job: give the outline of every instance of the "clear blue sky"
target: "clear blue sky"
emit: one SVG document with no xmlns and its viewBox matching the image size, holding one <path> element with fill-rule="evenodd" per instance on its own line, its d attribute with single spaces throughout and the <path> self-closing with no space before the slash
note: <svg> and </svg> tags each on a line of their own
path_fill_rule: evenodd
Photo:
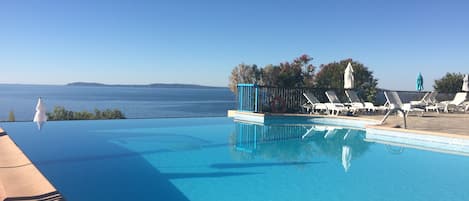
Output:
<svg viewBox="0 0 469 201">
<path fill-rule="evenodd" d="M 430 90 L 434 79 L 440 77 L 447 71 L 469 73 L 469 3 L 462 1 L 395 0 L 343 1 L 256 1 L 252 0 L 222 1 L 140 1 L 136 0 L 82 1 L 45 0 L 19 1 L 10 0 L 0 2 L 0 83 L 63 84 L 74 81 L 90 81 L 108 83 L 189 83 L 220 86 L 226 86 L 229 75 L 233 67 L 242 62 L 262 66 L 291 60 L 304 52 L 314 58 L 313 65 L 318 65 L 347 58 L 359 60 L 371 69 L 379 80 L 379 87 L 395 89 L 414 89 L 416 76 L 420 70 L 425 78 L 425 88 Z"/>
</svg>

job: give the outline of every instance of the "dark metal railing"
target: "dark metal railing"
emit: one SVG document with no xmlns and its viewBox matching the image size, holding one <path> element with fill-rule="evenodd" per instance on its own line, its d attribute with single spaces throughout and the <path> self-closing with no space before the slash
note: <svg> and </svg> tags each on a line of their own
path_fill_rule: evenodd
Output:
<svg viewBox="0 0 469 201">
<path fill-rule="evenodd" d="M 306 101 L 302 94 L 307 89 L 301 88 L 286 88 L 268 87 L 262 86 L 264 87 L 259 87 L 258 102 L 258 112 L 270 112 L 275 113 L 294 112 L 298 112 L 300 108 L 298 107 Z"/>
<path fill-rule="evenodd" d="M 329 102 L 325 94 L 326 91 L 331 90 L 335 91 L 341 102 L 346 103 L 350 100 L 346 97 L 344 89 L 307 88 L 303 87 L 294 88 L 263 86 L 255 84 L 238 84 L 237 87 L 237 109 L 240 111 L 245 111 L 263 113 L 269 112 L 270 113 L 297 113 L 301 112 L 302 108 L 301 106 L 307 102 L 306 98 L 302 94 L 308 92 L 316 96 L 320 102 Z M 403 103 L 409 102 L 413 100 L 419 100 L 428 92 L 406 91 L 397 91 Z M 389 90 L 378 90 L 374 102 L 375 105 L 381 105 L 385 104 L 386 100 L 384 96 L 384 92 Z M 454 94 L 439 94 L 436 100 L 451 100 Z M 358 95 L 364 100 L 363 93 Z"/>
<path fill-rule="evenodd" d="M 262 86 L 254 84 L 238 84 L 237 88 L 238 92 L 238 105 L 237 109 L 240 111 L 246 111 L 264 113 L 264 112 L 277 113 L 298 113 L 302 109 L 301 106 L 308 101 L 306 99 L 302 93 L 309 92 L 313 94 L 322 102 L 329 102 L 324 92 L 331 89 L 311 88 L 289 88 L 266 86 Z M 346 99 L 344 91 L 339 89 L 334 89 L 337 93 L 341 101 L 346 101 Z"/>
</svg>

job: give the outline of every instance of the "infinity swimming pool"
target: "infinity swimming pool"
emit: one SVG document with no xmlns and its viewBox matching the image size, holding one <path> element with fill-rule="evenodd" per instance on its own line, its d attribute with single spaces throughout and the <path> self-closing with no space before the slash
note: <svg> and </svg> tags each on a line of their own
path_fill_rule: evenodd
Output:
<svg viewBox="0 0 469 201">
<path fill-rule="evenodd" d="M 305 124 L 299 125 L 260 125 L 238 122 L 228 118 L 175 118 L 171 119 L 147 119 L 133 120 L 48 122 L 40 132 L 34 123 L 2 123 L 2 127 L 42 172 L 68 200 L 189 200 L 198 201 L 249 200 L 256 201 L 334 200 L 387 201 L 449 200 L 456 201 L 469 199 L 469 156 L 453 155 L 370 142 L 364 130 L 334 126 Z"/>
</svg>

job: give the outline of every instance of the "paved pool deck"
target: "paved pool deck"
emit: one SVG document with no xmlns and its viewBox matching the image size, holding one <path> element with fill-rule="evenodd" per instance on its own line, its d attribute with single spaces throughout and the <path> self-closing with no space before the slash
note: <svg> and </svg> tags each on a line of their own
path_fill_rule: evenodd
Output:
<svg viewBox="0 0 469 201">
<path fill-rule="evenodd" d="M 469 136 L 469 113 L 439 113 L 427 112 L 422 115 L 424 116 L 411 115 L 407 116 L 407 129 L 411 130 L 415 130 L 425 132 L 453 134 L 461 135 L 465 136 Z M 385 122 L 381 127 L 392 128 L 399 127 L 403 128 L 403 117 L 395 115 L 391 115 Z M 362 115 L 359 117 L 376 120 L 381 120 L 385 115 Z"/>
<path fill-rule="evenodd" d="M 404 129 L 403 117 L 396 115 L 390 115 L 383 125 L 368 126 L 377 129 L 407 132 L 411 132 L 425 134 L 438 135 L 448 137 L 465 138 L 469 138 L 469 113 L 447 113 L 425 112 L 422 117 L 420 114 L 416 115 L 412 114 L 407 117 L 407 129 Z M 234 110 L 231 110 L 227 112 L 229 117 L 234 115 L 237 113 L 241 113 L 261 118 L 265 116 L 304 116 L 321 117 L 345 119 L 371 121 L 378 123 L 384 118 L 384 114 L 374 114 L 372 115 L 362 114 L 358 116 L 340 116 L 328 115 L 294 114 L 289 113 L 277 114 L 265 114 L 246 112 L 242 112 Z"/>
<path fill-rule="evenodd" d="M 19 148 L 5 132 L 0 127 L 0 200 L 63 200 L 63 198 L 55 188 L 42 174 L 29 159 Z"/>
</svg>

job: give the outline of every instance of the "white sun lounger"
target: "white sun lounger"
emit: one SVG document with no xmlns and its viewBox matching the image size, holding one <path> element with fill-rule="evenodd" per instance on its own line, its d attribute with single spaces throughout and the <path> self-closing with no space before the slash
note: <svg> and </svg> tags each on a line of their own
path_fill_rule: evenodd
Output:
<svg viewBox="0 0 469 201">
<path fill-rule="evenodd" d="M 352 106 L 359 108 L 363 110 L 366 110 L 365 105 L 361 99 L 358 96 L 355 91 L 350 90 L 346 90 L 345 93 L 349 100 Z"/>
<path fill-rule="evenodd" d="M 363 108 L 366 112 L 370 112 L 383 111 L 387 110 L 388 108 L 384 106 L 375 106 L 373 103 L 369 102 L 365 102 L 361 99 L 358 96 L 356 92 L 357 91 L 350 90 L 346 90 L 345 92 L 350 101 L 352 105 L 356 105 L 358 107 L 363 107 Z"/>
<path fill-rule="evenodd" d="M 350 109 L 345 106 L 338 98 L 335 92 L 333 91 L 326 91 L 325 93 L 330 102 L 330 103 L 325 104 L 328 106 L 329 111 L 333 114 L 337 115 L 349 112 L 350 111 L 355 114 L 361 110 L 362 109 L 364 109 L 364 107 L 355 106 L 351 105 Z"/>
<path fill-rule="evenodd" d="M 436 96 L 437 97 L 439 93 L 440 92 L 434 91 L 432 91 L 429 96 L 428 96 L 426 101 L 427 105 L 433 105 L 437 104 Z"/>
<path fill-rule="evenodd" d="M 429 92 L 424 95 L 421 100 L 415 101 L 410 101 L 410 103 L 411 105 L 416 107 L 420 106 L 422 107 L 434 105 L 436 104 L 436 97 L 438 94 L 438 92 L 436 91 L 431 91 L 433 92 Z"/>
<path fill-rule="evenodd" d="M 446 101 L 438 103 L 438 108 L 443 109 L 444 112 L 454 111 L 461 110 L 467 111 L 468 107 L 464 105 L 464 103 L 467 99 L 467 92 L 458 92 L 452 101 Z"/>
<path fill-rule="evenodd" d="M 406 117 L 409 113 L 413 112 L 416 112 L 421 113 L 422 117 L 425 110 L 420 108 L 417 108 L 408 103 L 403 104 L 397 92 L 393 91 L 394 92 L 384 92 L 388 102 L 389 102 L 391 110 L 394 108 L 398 108 L 402 109 L 405 113 Z"/>
<path fill-rule="evenodd" d="M 390 109 L 389 110 L 381 121 L 380 124 L 384 124 L 389 115 L 395 112 L 400 112 L 403 114 L 404 118 L 404 127 L 405 129 L 407 127 L 406 122 L 406 116 L 405 112 L 402 108 L 402 101 L 401 101 L 399 96 L 398 96 L 397 92 L 386 92 L 385 90 L 384 94 L 387 100 L 387 102 L 386 102 L 389 106 Z"/>
<path fill-rule="evenodd" d="M 443 105 L 438 103 L 436 99 L 438 92 L 436 91 L 432 91 L 428 97 L 424 101 L 426 105 L 425 106 L 425 110 L 426 112 L 431 111 L 436 111 L 438 114 L 440 110 L 444 110 L 444 106 Z"/>
<path fill-rule="evenodd" d="M 404 119 L 404 128 L 406 128 L 407 127 L 406 120 L 407 115 L 411 112 L 421 112 L 421 113 L 423 117 L 423 114 L 424 110 L 420 108 L 413 108 L 410 103 L 404 104 L 402 102 L 397 92 L 394 91 L 390 92 L 386 92 L 385 90 L 384 94 L 386 98 L 389 105 L 390 109 L 388 112 L 381 121 L 381 124 L 383 124 L 390 114 L 394 113 L 395 112 L 402 112 Z"/>
<path fill-rule="evenodd" d="M 302 107 L 308 110 L 311 114 L 314 113 L 319 113 L 328 111 L 326 104 L 320 102 L 312 93 L 308 92 L 302 94 L 306 98 L 307 102 L 308 103 L 303 104 Z"/>
<path fill-rule="evenodd" d="M 426 106 L 426 100 L 430 94 L 431 93 L 426 92 L 428 93 L 425 93 L 423 97 L 420 100 L 416 101 L 410 101 L 410 104 L 413 106 Z"/>
</svg>

